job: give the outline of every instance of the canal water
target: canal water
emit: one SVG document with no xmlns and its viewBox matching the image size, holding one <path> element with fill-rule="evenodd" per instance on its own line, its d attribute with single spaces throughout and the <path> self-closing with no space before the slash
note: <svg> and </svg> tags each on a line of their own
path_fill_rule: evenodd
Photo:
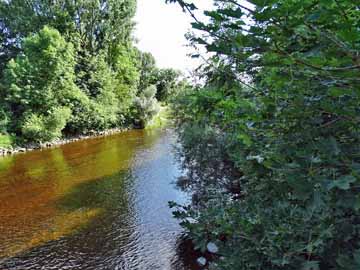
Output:
<svg viewBox="0 0 360 270">
<path fill-rule="evenodd" d="M 179 167 L 174 156 L 173 145 L 176 141 L 172 130 L 134 130 L 107 137 L 90 139 L 61 146 L 57 148 L 0 158 L 0 270 L 57 269 L 134 269 L 149 270 L 153 269 L 178 270 L 197 269 L 196 260 L 190 249 L 183 240 L 181 228 L 173 217 L 167 203 L 172 200 L 182 203 L 186 202 L 187 197 L 172 184 L 180 174 Z"/>
</svg>

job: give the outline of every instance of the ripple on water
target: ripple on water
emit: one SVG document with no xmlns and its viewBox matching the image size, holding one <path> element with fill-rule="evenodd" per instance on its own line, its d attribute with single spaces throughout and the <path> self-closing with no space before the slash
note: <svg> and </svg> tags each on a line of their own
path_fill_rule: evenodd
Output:
<svg viewBox="0 0 360 270">
<path fill-rule="evenodd" d="M 185 201 L 187 197 L 171 184 L 180 173 L 171 147 L 175 141 L 172 131 L 151 131 L 135 130 L 112 136 L 81 141 L 48 150 L 29 153 L 0 160 L 0 269 L 13 270 L 46 269 L 157 269 L 176 270 L 197 269 L 196 258 L 182 246 L 181 229 L 172 216 L 167 204 L 169 200 Z"/>
</svg>

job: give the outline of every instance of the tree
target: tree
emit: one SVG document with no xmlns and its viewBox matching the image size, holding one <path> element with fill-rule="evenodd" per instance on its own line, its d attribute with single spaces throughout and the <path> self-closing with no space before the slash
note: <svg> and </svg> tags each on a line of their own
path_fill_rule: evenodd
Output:
<svg viewBox="0 0 360 270">
<path fill-rule="evenodd" d="M 0 1 L 0 68 L 22 51 L 21 45 L 22 39 L 38 32 L 46 25 L 50 26 L 58 30 L 66 39 L 74 44 L 76 52 L 81 55 L 95 55 L 101 51 L 106 51 L 107 61 L 109 62 L 112 58 L 111 51 L 119 44 L 127 44 L 131 39 L 131 34 L 133 27 L 132 19 L 135 13 L 136 5 L 136 0 L 81 0 L 77 1 L 59 0 L 52 1 L 44 0 L 32 0 L 28 1 L 18 0 L 11 0 L 7 1 Z"/>
<path fill-rule="evenodd" d="M 151 53 L 144 52 L 138 51 L 138 61 L 139 65 L 138 69 L 140 70 L 140 77 L 138 91 L 140 93 L 148 87 L 156 82 L 156 76 L 157 70 L 156 63 L 155 59 Z"/>
<path fill-rule="evenodd" d="M 71 109 L 72 115 L 67 123 L 64 131 L 68 133 L 84 133 L 94 130 L 100 130 L 124 124 L 129 115 L 130 108 L 133 104 L 138 85 L 138 76 L 136 52 L 132 45 L 133 18 L 137 1 L 131 0 L 82 0 L 78 1 L 58 0 L 53 1 L 41 0 L 22 1 L 18 0 L 0 1 L 0 35 L 1 39 L 0 52 L 0 69 L 8 60 L 7 69 L 3 74 L 3 98 L 6 111 L 16 120 L 10 122 L 10 128 L 20 134 L 22 119 L 28 118 L 25 112 L 33 113 L 37 116 L 47 115 L 52 107 L 65 104 Z M 36 48 L 42 42 L 35 42 L 31 49 L 25 40 L 29 40 L 44 34 L 44 29 L 57 31 L 57 35 L 62 37 L 48 37 L 53 42 L 59 41 L 58 47 L 63 46 L 64 42 L 69 46 L 68 55 L 59 55 L 54 59 L 49 59 L 46 50 L 60 52 L 55 44 L 49 45 L 41 44 L 45 47 L 38 52 Z M 58 71 L 47 70 L 46 62 L 59 64 Z M 56 87 L 62 87 L 60 92 L 66 95 L 65 97 L 54 96 Z M 31 95 L 24 96 L 27 88 Z M 61 68 L 62 62 L 66 71 L 62 72 Z M 17 56 L 17 60 L 9 60 Z M 64 79 L 64 74 L 70 77 Z"/>
<path fill-rule="evenodd" d="M 74 50 L 72 44 L 65 41 L 58 31 L 45 26 L 38 34 L 29 37 L 24 40 L 23 45 L 24 54 L 18 56 L 15 60 L 11 60 L 8 64 L 4 74 L 1 96 L 3 106 L 12 113 L 11 129 L 18 133 L 20 132 L 22 123 L 28 114 L 32 114 L 47 115 L 55 106 L 69 106 L 77 94 L 81 99 L 81 93 L 74 83 Z"/>
<path fill-rule="evenodd" d="M 215 242 L 220 246 L 219 254 L 224 258 L 212 266 L 217 269 L 357 269 L 359 265 L 359 226 L 360 212 L 358 191 L 360 182 L 358 165 L 360 161 L 357 154 L 360 137 L 358 126 L 359 112 L 359 67 L 360 36 L 358 24 L 360 16 L 360 9 L 355 1 L 299 1 L 295 0 L 267 1 L 232 1 L 218 0 L 213 11 L 204 12 L 208 17 L 207 22 L 198 20 L 193 12 L 195 5 L 188 1 L 167 1 L 177 2 L 194 17 L 193 28 L 204 32 L 204 35 L 192 35 L 189 41 L 214 54 L 202 74 L 206 79 L 206 85 L 186 94 L 176 105 L 176 114 L 184 164 L 188 172 L 186 185 L 193 193 L 193 207 L 179 207 L 176 216 L 183 219 L 183 223 L 200 248 L 205 249 L 208 242 Z M 190 217 L 196 219 L 196 223 L 188 221 Z"/>
<path fill-rule="evenodd" d="M 178 86 L 179 80 L 180 72 L 170 68 L 168 69 L 158 69 L 155 76 L 156 78 L 156 89 L 157 87 L 156 98 L 160 101 L 166 101 L 172 96 L 179 90 L 179 84 Z"/>
<path fill-rule="evenodd" d="M 116 46 L 116 52 L 113 59 L 114 63 L 114 68 L 116 75 L 116 79 L 118 83 L 115 93 L 118 98 L 123 106 L 122 110 L 125 112 L 129 109 L 136 94 L 139 83 L 139 72 L 137 68 L 136 56 L 136 52 L 134 48 L 121 45 Z"/>
</svg>

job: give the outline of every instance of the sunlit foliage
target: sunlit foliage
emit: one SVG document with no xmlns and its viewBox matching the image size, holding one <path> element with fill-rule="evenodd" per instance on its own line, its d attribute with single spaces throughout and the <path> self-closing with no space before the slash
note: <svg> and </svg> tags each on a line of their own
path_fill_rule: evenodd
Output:
<svg viewBox="0 0 360 270">
<path fill-rule="evenodd" d="M 133 19 L 136 7 L 136 0 L 89 0 L 73 1 L 57 0 L 53 1 L 41 0 L 24 1 L 20 0 L 0 1 L 0 133 L 12 133 L 22 140 L 39 142 L 53 139 L 66 135 L 86 134 L 111 128 L 130 126 L 137 121 L 138 111 L 134 109 L 139 100 L 149 104 L 155 102 L 154 97 L 150 97 L 148 101 L 143 100 L 148 96 L 143 93 L 150 85 L 159 85 L 159 93 L 167 93 L 177 81 L 179 74 L 171 70 L 162 71 L 156 67 L 152 54 L 140 52 L 135 46 L 132 34 L 134 26 Z M 150 114 L 142 116 L 147 119 L 153 116 L 153 110 L 141 110 Z M 163 72 L 177 74 L 164 79 Z M 62 119 L 61 123 L 57 121 L 56 127 L 51 125 L 54 119 Z"/>
</svg>

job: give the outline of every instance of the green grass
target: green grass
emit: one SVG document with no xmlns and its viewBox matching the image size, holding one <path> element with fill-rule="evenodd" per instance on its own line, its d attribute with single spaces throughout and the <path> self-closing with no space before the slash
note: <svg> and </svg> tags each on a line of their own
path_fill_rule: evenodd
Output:
<svg viewBox="0 0 360 270">
<path fill-rule="evenodd" d="M 146 129 L 150 129 L 163 127 L 167 125 L 169 122 L 170 117 L 170 113 L 169 108 L 165 106 L 161 106 L 159 111 L 148 124 L 147 123 Z"/>
<path fill-rule="evenodd" d="M 3 134 L 0 134 L 0 148 L 9 148 L 13 145 L 13 141 L 14 141 L 12 136 Z"/>
</svg>

